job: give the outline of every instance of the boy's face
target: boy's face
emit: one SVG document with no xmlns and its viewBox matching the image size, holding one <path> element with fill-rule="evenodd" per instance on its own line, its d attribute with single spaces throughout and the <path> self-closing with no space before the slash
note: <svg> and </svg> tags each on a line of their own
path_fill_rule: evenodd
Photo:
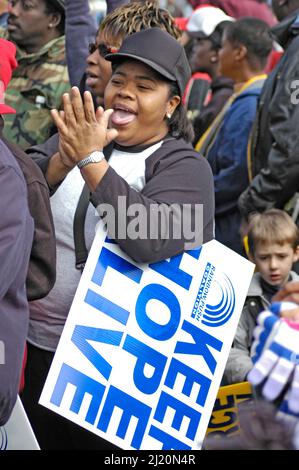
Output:
<svg viewBox="0 0 299 470">
<path fill-rule="evenodd" d="M 253 257 L 253 261 L 256 265 L 257 270 L 265 281 L 272 286 L 283 286 L 288 280 L 293 263 L 298 260 L 298 246 L 296 250 L 288 243 L 282 245 L 278 244 L 262 244 L 258 243 Z"/>
</svg>

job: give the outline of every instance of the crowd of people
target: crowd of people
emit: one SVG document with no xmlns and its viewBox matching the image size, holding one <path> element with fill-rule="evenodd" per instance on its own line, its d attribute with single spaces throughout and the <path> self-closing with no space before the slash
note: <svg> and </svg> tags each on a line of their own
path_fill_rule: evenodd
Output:
<svg viewBox="0 0 299 470">
<path fill-rule="evenodd" d="M 299 180 L 296 121 L 299 110 L 296 94 L 299 77 L 299 0 L 272 0 L 272 7 L 264 0 L 190 0 L 193 11 L 188 18 L 175 18 L 156 1 L 134 2 L 107 0 L 107 14 L 97 25 L 87 0 L 8 0 L 0 3 L 0 147 L 0 281 L 0 342 L 5 345 L 5 362 L 0 364 L 0 426 L 7 422 L 19 393 L 41 449 L 116 449 L 113 445 L 41 406 L 38 402 L 72 303 L 104 205 L 115 208 L 114 238 L 122 250 L 137 263 L 152 263 L 167 259 L 214 239 L 255 263 L 256 267 L 224 373 L 222 384 L 232 384 L 249 380 L 261 400 L 275 403 L 274 414 L 266 408 L 264 421 L 281 433 L 281 416 L 290 418 L 285 448 L 296 448 L 296 427 L 299 417 L 299 368 L 292 358 L 299 357 L 299 308 L 288 309 L 281 301 L 299 302 L 298 272 L 299 246 L 297 186 Z M 133 238 L 120 236 L 134 218 L 128 209 L 121 220 L 125 227 L 118 226 L 119 197 L 125 199 L 126 208 L 138 204 L 144 208 L 146 233 Z M 192 239 L 186 237 L 178 207 L 190 206 L 188 225 L 198 228 Z M 217 444 L 208 440 L 205 448 L 246 448 L 246 439 Z M 157 237 L 152 237 L 149 219 L 153 210 L 158 212 Z M 200 228 L 195 223 L 199 204 L 203 208 Z M 257 436 L 247 448 L 263 448 Z M 283 448 L 277 436 L 269 448 Z M 244 437 L 249 429 L 244 423 Z"/>
</svg>

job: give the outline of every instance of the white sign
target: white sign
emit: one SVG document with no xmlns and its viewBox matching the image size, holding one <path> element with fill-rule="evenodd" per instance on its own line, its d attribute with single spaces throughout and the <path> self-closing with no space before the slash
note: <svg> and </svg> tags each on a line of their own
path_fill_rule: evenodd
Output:
<svg viewBox="0 0 299 470">
<path fill-rule="evenodd" d="M 177 450 L 200 449 L 206 430 L 253 272 L 254 265 L 214 240 L 199 249 L 153 265 L 138 265 L 125 255 L 116 244 L 108 240 L 98 231 L 72 305 L 59 345 L 40 399 L 41 404 L 123 449 Z"/>
<path fill-rule="evenodd" d="M 40 450 L 40 448 L 33 432 L 22 404 L 20 398 L 18 397 L 13 411 L 9 420 L 5 426 L 0 427 L 0 450 Z"/>
</svg>

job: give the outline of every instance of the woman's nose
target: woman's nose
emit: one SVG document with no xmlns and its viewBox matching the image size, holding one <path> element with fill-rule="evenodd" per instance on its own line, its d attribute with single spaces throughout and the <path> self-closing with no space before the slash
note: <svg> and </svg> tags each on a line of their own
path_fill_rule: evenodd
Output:
<svg viewBox="0 0 299 470">
<path fill-rule="evenodd" d="M 119 96 L 129 98 L 133 98 L 133 92 L 131 87 L 127 85 L 125 85 L 118 91 Z"/>
</svg>

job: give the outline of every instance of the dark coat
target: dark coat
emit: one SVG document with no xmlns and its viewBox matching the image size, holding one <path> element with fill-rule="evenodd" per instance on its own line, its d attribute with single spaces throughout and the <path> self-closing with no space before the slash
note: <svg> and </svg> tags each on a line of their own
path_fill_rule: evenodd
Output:
<svg viewBox="0 0 299 470">
<path fill-rule="evenodd" d="M 28 326 L 29 312 L 25 284 L 33 236 L 33 222 L 28 209 L 26 184 L 22 172 L 12 154 L 3 141 L 0 141 L 0 267 L 0 426 L 4 425 L 9 418 L 15 403 L 18 394 L 21 369 Z"/>
<path fill-rule="evenodd" d="M 34 221 L 34 235 L 30 258 L 29 267 L 26 281 L 27 297 L 29 301 L 36 300 L 46 296 L 50 291 L 54 285 L 56 277 L 56 246 L 55 233 L 49 198 L 49 190 L 43 174 L 37 165 L 16 145 L 9 142 L 3 138 L 5 144 L 13 154 L 24 176 L 27 185 L 28 201 L 28 205 L 30 213 Z M 0 137 L 3 121 L 0 120 Z"/>
<path fill-rule="evenodd" d="M 298 129 L 299 117 L 298 94 L 299 60 L 299 10 L 272 29 L 280 43 L 285 48 L 285 52 L 281 60 L 269 76 L 262 91 L 256 119 L 254 125 L 249 164 L 250 175 L 253 179 L 249 187 L 241 196 L 239 200 L 239 208 L 243 216 L 247 217 L 251 212 L 262 212 L 273 207 L 282 209 L 298 189 L 299 185 L 299 136 Z"/>
</svg>

